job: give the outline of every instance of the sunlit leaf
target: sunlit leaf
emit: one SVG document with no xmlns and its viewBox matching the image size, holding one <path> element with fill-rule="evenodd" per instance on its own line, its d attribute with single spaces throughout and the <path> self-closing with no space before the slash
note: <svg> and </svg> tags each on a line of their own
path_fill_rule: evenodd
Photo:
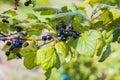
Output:
<svg viewBox="0 0 120 80">
<path fill-rule="evenodd" d="M 95 30 L 90 30 L 85 32 L 84 32 L 81 37 L 77 38 L 73 43 L 73 48 L 74 46 L 75 50 L 81 54 L 88 56 L 93 56 L 94 55 L 97 44 L 97 40 L 100 36 L 100 34 Z"/>
<path fill-rule="evenodd" d="M 59 58 L 57 54 L 55 49 L 53 48 L 42 48 L 37 51 L 36 59 L 36 63 L 42 66 L 43 69 L 46 70 L 54 67 L 59 68 L 60 63 Z"/>
</svg>

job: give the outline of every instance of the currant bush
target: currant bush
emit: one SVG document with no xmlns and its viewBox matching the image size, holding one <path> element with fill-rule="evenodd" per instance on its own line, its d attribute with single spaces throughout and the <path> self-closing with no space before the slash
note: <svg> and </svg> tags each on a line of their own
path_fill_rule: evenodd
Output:
<svg viewBox="0 0 120 80">
<path fill-rule="evenodd" d="M 75 55 L 81 55 L 91 57 L 96 60 L 94 61 L 103 62 L 110 55 L 111 51 L 111 43 L 114 42 L 120 42 L 120 18 L 119 11 L 120 13 L 120 8 L 119 4 L 115 3 L 114 4 L 114 0 L 112 1 L 102 1 L 86 0 L 79 6 L 74 4 L 72 7 L 68 6 L 64 6 L 60 8 L 47 7 L 41 6 L 37 6 L 38 1 L 36 0 L 27 0 L 23 3 L 21 5 L 20 1 L 22 0 L 14 0 L 14 7 L 8 10 L 1 12 L 0 13 L 0 40 L 5 42 L 6 43 L 3 48 L 2 50 L 5 51 L 5 55 L 6 55 L 8 60 L 15 59 L 24 59 L 24 64 L 26 68 L 31 69 L 40 65 L 44 71 L 45 70 L 46 70 L 45 74 L 47 78 L 48 79 L 53 68 L 60 68 L 60 67 L 64 62 L 68 62 L 74 59 Z M 90 17 L 87 15 L 85 7 L 88 3 L 92 8 L 95 4 L 97 6 L 96 7 L 92 12 Z M 19 9 L 23 7 L 27 9 L 26 10 L 23 15 L 22 13 L 23 13 L 22 9 Z M 24 17 L 20 16 L 22 15 L 26 16 Z M 44 16 L 44 19 L 41 17 Z"/>
</svg>

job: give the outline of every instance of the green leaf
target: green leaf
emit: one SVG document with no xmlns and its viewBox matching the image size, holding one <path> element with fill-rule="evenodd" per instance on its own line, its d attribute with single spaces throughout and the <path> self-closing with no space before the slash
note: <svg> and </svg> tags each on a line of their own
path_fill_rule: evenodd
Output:
<svg viewBox="0 0 120 80">
<path fill-rule="evenodd" d="M 105 18 L 105 20 L 109 18 L 115 20 L 119 18 L 120 18 L 120 13 L 119 15 L 120 11 L 120 8 L 108 5 L 103 4 L 99 4 L 101 5 L 98 5 L 96 9 L 92 12 L 92 16 L 99 12 L 100 10 L 103 11 L 103 14 L 99 16 L 101 18 L 102 16 L 104 20 Z"/>
<path fill-rule="evenodd" d="M 120 18 L 120 9 L 116 8 L 118 9 L 112 8 L 110 10 L 111 14 L 112 13 L 114 21 L 115 20 L 117 19 Z"/>
<path fill-rule="evenodd" d="M 100 36 L 100 34 L 95 30 L 91 30 L 84 32 L 81 37 L 77 38 L 74 42 L 73 40 L 73 46 L 77 52 L 79 52 L 81 54 L 88 56 L 93 56 L 95 52 L 97 44 L 97 40 Z"/>
<path fill-rule="evenodd" d="M 111 21 L 112 17 L 110 17 L 111 14 L 109 10 L 105 10 L 103 14 L 99 16 L 101 17 L 98 18 L 99 21 L 104 21 L 104 23 L 107 22 Z"/>
<path fill-rule="evenodd" d="M 83 22 L 89 24 L 89 26 L 91 26 L 91 22 L 79 12 L 75 11 L 77 12 L 69 12 L 56 14 L 53 18 L 54 19 L 58 19 L 68 17 L 66 18 L 71 17 L 77 16 L 81 18 Z"/>
<path fill-rule="evenodd" d="M 64 57 L 67 57 L 69 50 L 68 49 L 68 45 L 66 43 L 62 42 L 59 42 L 55 44 L 55 48 L 57 52 L 57 53 L 61 53 Z"/>
<path fill-rule="evenodd" d="M 114 5 L 115 7 L 116 3 L 119 7 L 119 2 L 120 4 L 119 0 L 84 0 L 92 6 L 94 6 L 96 4 L 105 3 L 103 4 Z"/>
<path fill-rule="evenodd" d="M 68 12 L 68 10 L 67 6 L 64 6 L 61 8 L 62 12 Z"/>
<path fill-rule="evenodd" d="M 46 25 L 40 22 L 41 23 L 31 23 L 30 25 L 31 27 L 30 28 L 26 28 L 28 31 L 28 29 L 32 31 L 27 33 L 30 35 L 34 35 L 32 34 L 39 35 L 42 33 L 42 29 L 47 27 L 46 26 Z"/>
<path fill-rule="evenodd" d="M 113 34 L 113 30 L 109 31 L 110 32 L 103 31 L 101 36 L 103 36 L 98 39 L 98 44 L 96 44 L 100 46 L 98 47 L 97 48 L 97 52 L 96 50 L 97 56 L 99 56 L 99 60 L 97 61 L 102 62 L 103 61 L 109 56 L 111 48 L 110 49 L 110 44 L 112 41 L 113 37 L 112 32 Z"/>
<path fill-rule="evenodd" d="M 120 29 L 116 29 L 113 34 L 113 42 L 117 41 L 119 36 L 120 36 Z"/>
<path fill-rule="evenodd" d="M 51 69 L 49 69 L 45 72 L 46 80 L 49 80 L 51 73 Z"/>
<path fill-rule="evenodd" d="M 120 35 L 117 40 L 118 43 L 120 43 Z"/>
<path fill-rule="evenodd" d="M 1 23 L 0 21 L 0 31 L 5 32 L 3 33 L 8 33 L 9 29 L 9 25 L 4 23 Z"/>
<path fill-rule="evenodd" d="M 38 19 L 38 18 L 35 14 L 29 13 L 27 15 L 28 20 L 29 19 Z"/>
<path fill-rule="evenodd" d="M 36 6 L 52 6 L 52 4 L 50 0 L 36 0 Z"/>
<path fill-rule="evenodd" d="M 88 3 L 92 6 L 95 4 L 100 2 L 100 0 L 86 0 L 90 2 Z"/>
<path fill-rule="evenodd" d="M 43 15 L 47 15 L 59 13 L 61 12 L 61 10 L 56 8 L 46 7 L 36 7 L 32 10 L 37 11 L 41 11 L 42 16 Z"/>
<path fill-rule="evenodd" d="M 33 5 L 33 8 L 36 4 L 36 0 L 31 0 Z"/>
<path fill-rule="evenodd" d="M 24 66 L 29 69 L 32 69 L 38 65 L 35 63 L 35 61 L 37 50 L 36 48 L 32 47 L 32 45 L 31 45 L 27 47 L 22 49 L 21 50 L 20 52 L 23 57 L 24 57 Z"/>
<path fill-rule="evenodd" d="M 18 15 L 16 11 L 10 10 L 8 11 L 4 14 L 8 14 L 13 16 L 17 16 Z"/>
<path fill-rule="evenodd" d="M 101 55 L 99 60 L 97 61 L 102 62 L 110 55 L 111 49 L 110 43 L 105 50 L 105 47 L 103 50 L 103 54 Z"/>
<path fill-rule="evenodd" d="M 55 49 L 53 48 L 42 48 L 37 51 L 36 60 L 36 64 L 40 65 L 38 64 L 40 64 L 44 70 L 46 70 L 50 69 L 54 67 L 59 68 L 60 64 L 59 58 L 57 54 Z"/>
</svg>

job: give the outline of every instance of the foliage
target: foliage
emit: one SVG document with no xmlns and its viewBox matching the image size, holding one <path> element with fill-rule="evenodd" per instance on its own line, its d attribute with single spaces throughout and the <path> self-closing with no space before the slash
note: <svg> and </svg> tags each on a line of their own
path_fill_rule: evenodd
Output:
<svg viewBox="0 0 120 80">
<path fill-rule="evenodd" d="M 0 13 L 0 40 L 5 41 L 6 45 L 4 46 L 3 51 L 9 51 L 10 53 L 11 54 L 6 53 L 7 57 L 8 55 L 8 60 L 12 60 L 11 59 L 24 57 L 24 63 L 25 67 L 29 69 L 33 69 L 35 67 L 40 65 L 46 72 L 45 75 L 47 76 L 47 80 L 50 76 L 51 70 L 54 68 L 59 68 L 61 64 L 65 61 L 69 61 L 73 59 L 76 55 L 80 56 L 81 55 L 89 57 L 92 57 L 96 59 L 96 56 L 99 62 L 102 62 L 110 55 L 111 51 L 111 44 L 112 42 L 116 42 L 120 43 L 120 25 L 119 21 L 120 17 L 119 11 L 120 13 L 119 0 L 116 3 L 115 0 L 109 1 L 111 0 L 102 1 L 104 0 L 85 0 L 80 6 L 74 5 L 73 4 L 72 8 L 68 6 L 64 6 L 58 9 L 59 8 L 55 8 L 44 6 L 36 6 L 36 4 L 38 4 L 36 0 L 27 0 L 25 3 L 26 8 L 30 7 L 28 12 L 26 13 L 22 13 L 19 8 L 18 3 L 19 5 L 19 0 L 15 0 L 14 4 L 14 8 L 5 11 Z M 91 4 L 89 5 L 93 6 L 97 3 L 98 5 L 96 8 L 92 13 L 91 18 L 88 18 L 85 9 L 85 5 L 87 4 Z M 8 45 L 8 41 L 10 41 L 12 45 Z M 43 18 L 40 16 L 44 16 L 44 20 L 40 18 Z M 20 18 L 21 14 L 25 15 L 21 17 Z"/>
</svg>

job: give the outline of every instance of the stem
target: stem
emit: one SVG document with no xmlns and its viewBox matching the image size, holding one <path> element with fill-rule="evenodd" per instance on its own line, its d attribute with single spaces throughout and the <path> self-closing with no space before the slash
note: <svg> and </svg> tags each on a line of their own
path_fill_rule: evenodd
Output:
<svg viewBox="0 0 120 80">
<path fill-rule="evenodd" d="M 51 40 L 51 41 L 46 42 L 36 47 L 39 48 L 41 47 L 54 41 L 55 40 Z"/>
<path fill-rule="evenodd" d="M 19 0 L 15 0 L 14 5 L 14 9 L 17 10 L 17 8 L 19 5 L 18 6 Z"/>
<path fill-rule="evenodd" d="M 7 36 L 5 35 L 4 34 L 0 32 L 0 35 L 4 36 L 5 37 Z"/>
</svg>

